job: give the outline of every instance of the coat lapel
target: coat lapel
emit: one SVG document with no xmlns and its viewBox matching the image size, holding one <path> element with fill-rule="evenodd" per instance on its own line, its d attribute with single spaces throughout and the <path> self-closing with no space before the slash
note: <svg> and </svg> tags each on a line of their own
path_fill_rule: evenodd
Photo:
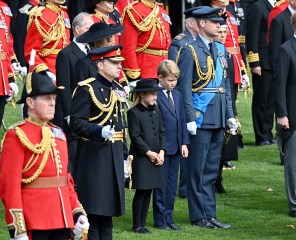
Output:
<svg viewBox="0 0 296 240">
<path fill-rule="evenodd" d="M 168 109 L 173 115 L 176 115 L 175 109 L 172 107 L 168 99 L 164 93 L 162 92 L 164 91 L 160 91 L 158 95 L 159 99 Z M 174 100 L 175 102 L 175 97 Z"/>
<path fill-rule="evenodd" d="M 286 19 L 285 17 L 286 23 L 286 25 L 289 26 L 289 27 L 292 31 L 294 34 L 294 30 L 292 29 L 291 18 L 291 13 L 288 7 L 285 11 Z"/>
<path fill-rule="evenodd" d="M 211 54 L 208 48 L 199 36 L 198 36 L 196 40 L 200 48 L 202 48 L 205 53 L 210 56 L 211 56 Z"/>
<path fill-rule="evenodd" d="M 75 42 L 71 42 L 71 46 L 73 54 L 77 56 L 78 58 L 82 58 L 83 57 L 87 55 L 82 51 L 81 50 L 77 45 Z"/>
</svg>

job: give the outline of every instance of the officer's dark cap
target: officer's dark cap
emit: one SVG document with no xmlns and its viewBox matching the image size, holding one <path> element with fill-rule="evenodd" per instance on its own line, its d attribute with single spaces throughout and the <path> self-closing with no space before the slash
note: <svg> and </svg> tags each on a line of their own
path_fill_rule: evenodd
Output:
<svg viewBox="0 0 296 240">
<path fill-rule="evenodd" d="M 116 46 L 111 46 L 103 47 L 92 50 L 88 52 L 88 55 L 91 56 L 92 60 L 94 61 L 99 60 L 108 59 L 115 62 L 120 62 L 126 60 L 121 56 L 121 52 L 122 46 L 120 45 L 114 45 Z"/>
<path fill-rule="evenodd" d="M 94 24 L 90 26 L 89 30 L 77 37 L 76 41 L 79 43 L 85 43 L 94 42 L 111 36 L 120 32 L 124 29 L 124 26 L 111 24 L 108 24 L 102 21 L 103 22 L 94 23 Z"/>
<path fill-rule="evenodd" d="M 192 12 L 194 13 L 192 13 L 195 17 L 196 18 L 202 18 L 217 22 L 223 22 L 224 20 L 223 16 L 224 18 L 223 8 L 214 8 L 207 6 L 203 6 L 199 9 Z"/>
<path fill-rule="evenodd" d="M 64 88 L 63 86 L 58 87 L 54 84 L 51 78 L 46 75 L 42 73 L 37 73 L 33 72 L 28 74 L 25 82 L 21 98 L 19 101 L 17 101 L 18 104 L 25 103 L 27 97 L 33 97 L 41 95 L 53 94 L 57 94 L 61 92 Z"/>
<path fill-rule="evenodd" d="M 198 7 L 193 7 L 185 10 L 183 13 L 185 16 L 185 18 L 196 17 L 192 15 L 193 11 L 197 10 L 202 6 L 196 6 Z"/>
<path fill-rule="evenodd" d="M 157 80 L 153 79 L 143 79 L 138 81 L 137 80 L 136 86 L 133 90 L 132 92 L 147 92 L 160 91 L 164 89 L 165 88 L 159 87 L 158 82 Z"/>
</svg>

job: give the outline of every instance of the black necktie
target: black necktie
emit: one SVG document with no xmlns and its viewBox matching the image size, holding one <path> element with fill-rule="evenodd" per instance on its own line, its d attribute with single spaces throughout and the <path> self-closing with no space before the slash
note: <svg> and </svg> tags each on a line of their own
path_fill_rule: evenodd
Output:
<svg viewBox="0 0 296 240">
<path fill-rule="evenodd" d="M 85 45 L 86 51 L 87 54 L 90 50 L 90 47 L 87 45 Z"/>
<path fill-rule="evenodd" d="M 174 103 L 172 97 L 171 92 L 169 89 L 167 92 L 168 99 L 172 107 L 174 108 Z"/>
</svg>

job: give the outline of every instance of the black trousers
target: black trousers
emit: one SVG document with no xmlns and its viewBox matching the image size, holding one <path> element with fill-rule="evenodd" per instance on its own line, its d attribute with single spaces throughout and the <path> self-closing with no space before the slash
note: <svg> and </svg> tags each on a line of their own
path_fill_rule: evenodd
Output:
<svg viewBox="0 0 296 240">
<path fill-rule="evenodd" d="M 56 229 L 54 230 L 34 230 L 31 232 L 32 238 L 32 240 L 68 240 L 70 236 L 70 232 L 69 229 Z"/>
<path fill-rule="evenodd" d="M 272 71 L 262 69 L 262 75 L 260 76 L 252 73 L 253 90 L 252 111 L 253 124 L 255 136 L 255 141 L 257 145 L 264 141 L 270 141 L 274 139 L 272 132 L 274 120 L 274 97 L 272 83 Z"/>
<path fill-rule="evenodd" d="M 113 226 L 112 217 L 110 216 L 105 216 L 88 214 L 88 218 L 90 225 L 88 233 L 88 240 L 112 240 L 112 230 Z"/>
<path fill-rule="evenodd" d="M 7 96 L 0 96 L 0 126 L 1 126 L 4 113 L 6 102 L 6 100 Z"/>
</svg>

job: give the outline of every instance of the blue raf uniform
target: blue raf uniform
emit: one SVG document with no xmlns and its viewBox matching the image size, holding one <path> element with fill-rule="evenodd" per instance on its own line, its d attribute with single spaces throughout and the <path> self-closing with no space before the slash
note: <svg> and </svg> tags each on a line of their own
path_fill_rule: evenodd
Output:
<svg viewBox="0 0 296 240">
<path fill-rule="evenodd" d="M 232 226 L 219 222 L 216 217 L 216 206 L 215 189 L 214 184 L 218 173 L 226 121 L 234 117 L 232 106 L 231 93 L 229 80 L 226 73 L 227 65 L 227 56 L 225 46 L 218 42 L 211 42 L 207 40 L 200 34 L 195 41 L 187 46 L 183 46 L 177 54 L 177 63 L 181 71 L 177 87 L 183 96 L 188 131 L 195 134 L 188 126 L 193 123 L 195 127 L 196 135 L 190 135 L 189 155 L 187 161 L 187 188 L 189 212 L 190 220 L 193 225 L 197 225 L 201 227 L 216 228 L 216 227 L 227 228 Z M 197 19 L 201 17 L 211 21 L 217 22 L 223 20 L 218 14 L 222 9 L 205 6 L 193 12 Z M 207 46 L 210 42 L 212 46 Z"/>
</svg>

